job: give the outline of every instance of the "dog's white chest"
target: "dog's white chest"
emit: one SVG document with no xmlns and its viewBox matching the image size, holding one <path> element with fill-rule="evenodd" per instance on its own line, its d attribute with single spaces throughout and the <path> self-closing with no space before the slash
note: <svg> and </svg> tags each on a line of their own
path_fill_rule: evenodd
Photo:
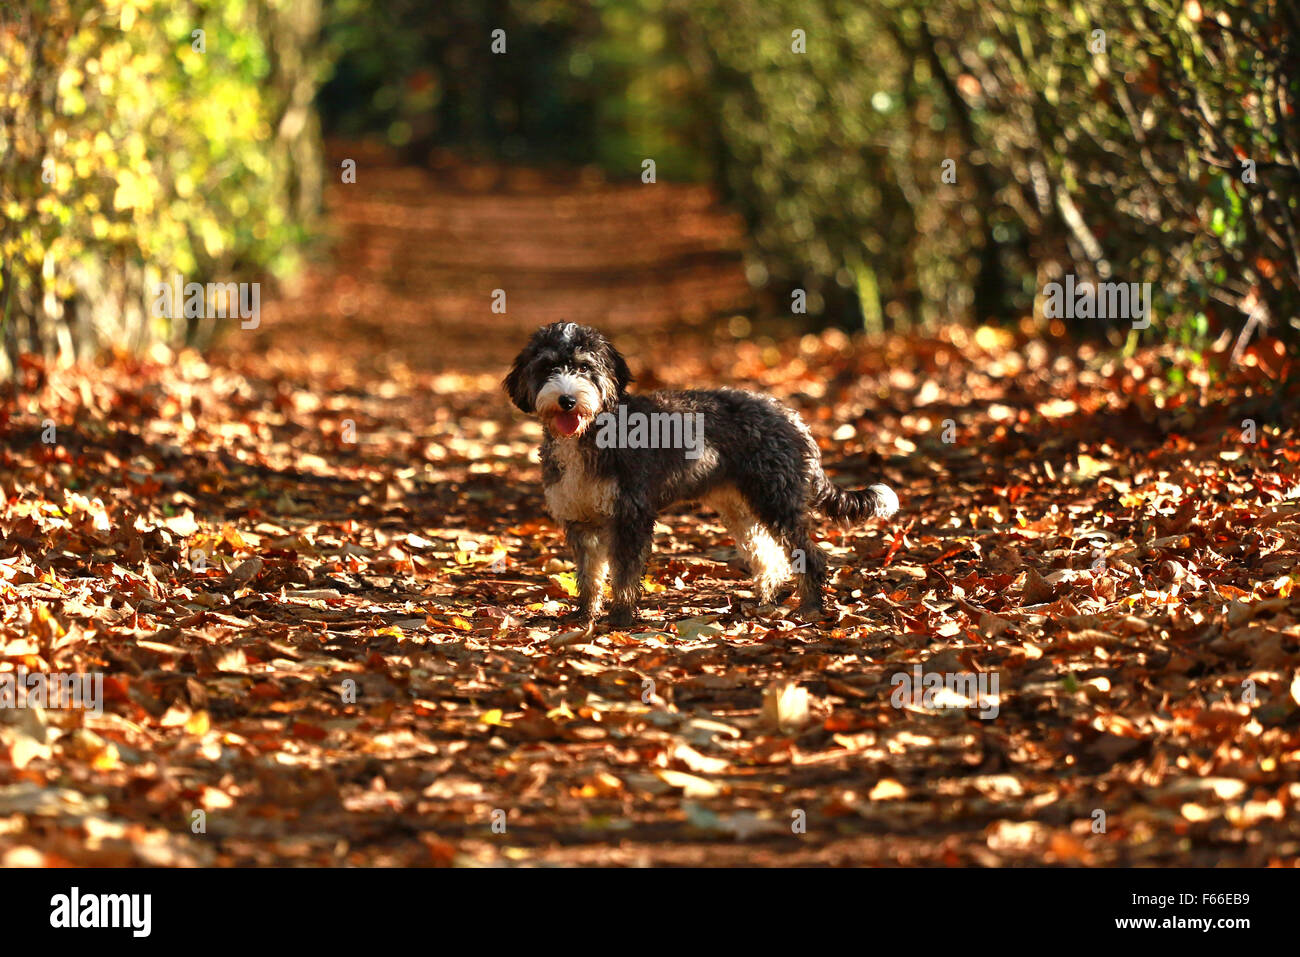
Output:
<svg viewBox="0 0 1300 957">
<path fill-rule="evenodd" d="M 601 478 L 591 473 L 573 442 L 557 442 L 553 450 L 553 461 L 559 470 L 559 478 L 545 488 L 545 496 L 548 510 L 556 521 L 590 522 L 607 518 L 613 514 L 617 490 L 616 483 L 611 479 Z"/>
</svg>

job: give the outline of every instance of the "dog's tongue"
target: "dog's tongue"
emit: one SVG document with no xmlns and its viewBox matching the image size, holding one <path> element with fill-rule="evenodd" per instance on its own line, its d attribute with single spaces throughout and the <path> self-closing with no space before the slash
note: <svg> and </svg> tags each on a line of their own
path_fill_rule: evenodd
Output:
<svg viewBox="0 0 1300 957">
<path fill-rule="evenodd" d="M 571 436 L 578 430 L 580 423 L 580 417 L 576 414 L 572 412 L 562 412 L 554 417 L 554 424 L 557 430 L 561 432 L 564 436 Z"/>
</svg>

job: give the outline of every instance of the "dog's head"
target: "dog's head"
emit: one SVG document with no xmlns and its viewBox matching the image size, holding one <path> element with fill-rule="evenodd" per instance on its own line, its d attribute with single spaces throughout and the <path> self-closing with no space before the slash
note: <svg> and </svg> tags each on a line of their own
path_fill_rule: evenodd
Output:
<svg viewBox="0 0 1300 957">
<path fill-rule="evenodd" d="M 632 378 L 625 361 L 601 332 L 589 327 L 562 322 L 548 325 L 537 330 L 517 357 L 502 386 L 521 411 L 538 414 L 547 429 L 558 437 L 580 436 L 600 412 L 613 410 Z"/>
</svg>

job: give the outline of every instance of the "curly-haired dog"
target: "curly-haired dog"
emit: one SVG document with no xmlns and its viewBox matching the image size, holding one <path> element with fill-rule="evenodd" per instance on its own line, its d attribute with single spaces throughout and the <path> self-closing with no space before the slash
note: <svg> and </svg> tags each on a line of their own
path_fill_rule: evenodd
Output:
<svg viewBox="0 0 1300 957">
<path fill-rule="evenodd" d="M 573 323 L 555 323 L 535 331 L 502 384 L 520 410 L 538 415 L 546 428 L 541 454 L 546 503 L 575 553 L 579 591 L 578 619 L 588 623 L 601 610 L 603 581 L 613 566 L 611 622 L 616 627 L 632 623 L 657 514 L 674 503 L 699 500 L 717 510 L 733 536 L 764 601 L 770 601 L 777 587 L 794 571 L 800 574 L 799 590 L 804 614 L 820 614 L 828 560 L 809 535 L 812 509 L 844 523 L 893 514 L 899 506 L 896 494 L 883 484 L 859 491 L 839 489 L 824 475 L 817 444 L 797 414 L 768 396 L 732 389 L 627 393 L 631 375 L 624 359 L 598 330 Z"/>
</svg>

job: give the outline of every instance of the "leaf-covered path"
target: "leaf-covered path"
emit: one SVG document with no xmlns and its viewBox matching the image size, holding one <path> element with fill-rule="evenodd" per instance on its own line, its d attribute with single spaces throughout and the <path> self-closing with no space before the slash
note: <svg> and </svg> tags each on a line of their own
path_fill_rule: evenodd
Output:
<svg viewBox="0 0 1300 957">
<path fill-rule="evenodd" d="M 337 258 L 312 270 L 287 302 L 268 303 L 259 330 L 231 333 L 213 357 L 157 355 L 61 370 L 30 363 L 18 391 L 0 404 L 0 668 L 105 674 L 103 712 L 0 708 L 0 863 L 153 864 L 1273 864 L 1300 857 L 1300 623 L 1296 570 L 1300 509 L 1295 399 L 1263 396 L 1290 361 L 1266 339 L 1224 378 L 1169 349 L 1118 359 L 1053 338 L 1048 346 L 1009 330 L 949 331 L 931 339 L 762 338 L 741 320 L 703 321 L 747 304 L 736 228 L 700 190 L 660 185 L 566 187 L 538 173 L 450 169 L 433 174 L 363 162 L 361 182 L 331 191 Z M 556 619 L 570 607 L 573 571 L 541 500 L 536 424 L 513 411 L 498 389 L 503 368 L 531 326 L 563 316 L 613 330 L 642 387 L 736 384 L 779 395 L 803 411 L 840 483 L 889 482 L 904 501 L 895 521 L 823 533 L 834 564 L 833 621 L 812 626 L 755 602 L 716 515 L 688 507 L 662 517 L 640 626 L 566 644 Z M 897 699 L 896 675 L 983 676 L 989 698 Z M 489 310 L 495 288 L 507 290 L 506 315 Z"/>
</svg>

